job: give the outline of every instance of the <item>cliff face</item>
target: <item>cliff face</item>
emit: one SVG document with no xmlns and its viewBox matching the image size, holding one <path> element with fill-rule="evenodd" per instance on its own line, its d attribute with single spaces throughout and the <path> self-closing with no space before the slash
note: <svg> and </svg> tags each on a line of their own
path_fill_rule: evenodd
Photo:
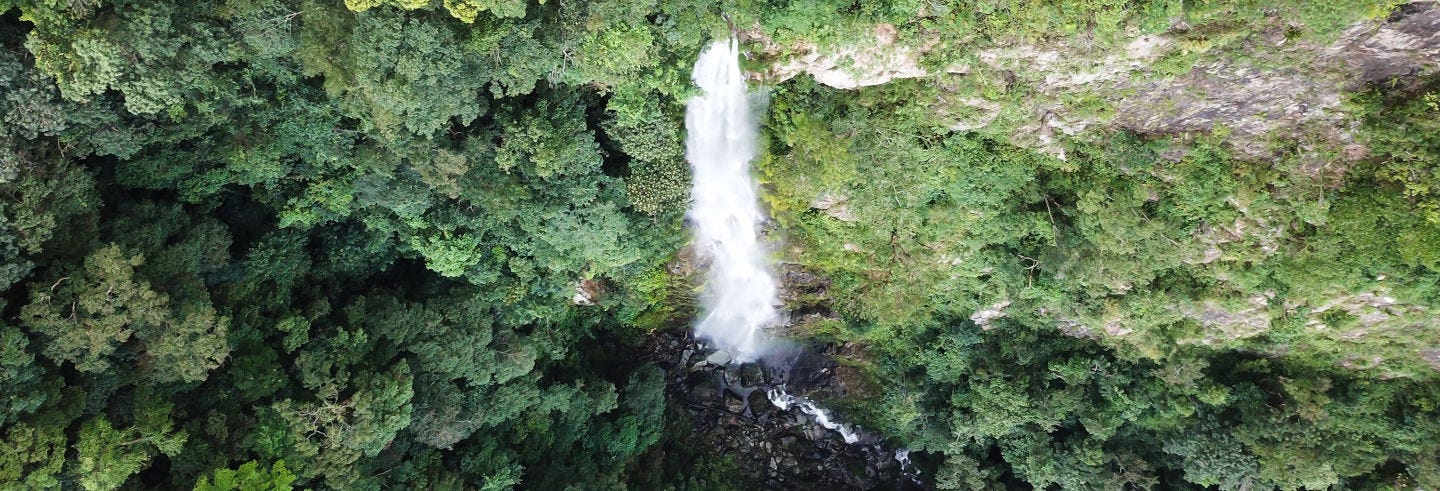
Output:
<svg viewBox="0 0 1440 491">
<path fill-rule="evenodd" d="M 1347 30 L 1341 40 L 1325 52 L 1327 61 L 1343 63 L 1350 73 L 1351 89 L 1359 88 L 1359 84 L 1372 84 L 1394 80 L 1407 88 L 1411 88 L 1416 76 L 1432 71 L 1440 60 L 1440 5 L 1435 2 L 1413 2 L 1399 6 L 1391 16 L 1377 26 L 1358 25 Z"/>
<path fill-rule="evenodd" d="M 1177 164 L 1191 156 L 1197 139 L 1218 143 L 1239 162 L 1278 169 L 1274 179 L 1292 187 L 1273 187 L 1260 196 L 1239 194 L 1222 197 L 1235 218 L 1195 225 L 1181 245 L 1176 267 L 1210 274 L 1229 294 L 1169 296 L 1161 303 L 1173 321 L 1197 326 L 1195 330 L 1164 342 L 1217 349 L 1243 347 L 1277 355 L 1294 350 L 1320 352 L 1344 368 L 1367 370 L 1393 363 L 1440 369 L 1440 328 L 1424 296 L 1396 293 L 1386 271 L 1373 272 L 1364 286 L 1329 284 L 1284 292 L 1246 286 L 1231 271 L 1257 262 L 1282 261 L 1304 250 L 1307 230 L 1329 230 L 1325 219 L 1278 212 L 1275 202 L 1294 198 L 1297 182 L 1319 194 L 1319 208 L 1329 207 L 1325 192 L 1345 185 L 1353 167 L 1375 159 L 1360 133 L 1361 108 L 1350 102 L 1355 92 L 1375 88 L 1394 94 L 1419 91 L 1440 66 L 1440 2 L 1401 4 L 1382 18 L 1357 20 L 1325 36 L 1298 36 L 1307 27 L 1274 11 L 1243 28 L 1190 25 L 1177 19 L 1163 32 L 1125 36 L 1107 43 L 1063 41 L 997 43 L 937 58 L 957 33 L 903 36 L 890 24 L 876 25 L 857 40 L 833 47 L 804 42 L 783 45 L 768 38 L 758 26 L 739 33 L 769 65 L 751 77 L 775 85 L 801 76 L 835 89 L 865 91 L 887 83 L 927 88 L 919 102 L 946 131 L 978 133 L 1065 160 L 1076 146 L 1090 144 L 1117 133 L 1131 133 L 1169 146 L 1148 174 L 1163 183 L 1179 181 Z M 1157 344 L 1144 329 L 1155 320 L 1118 307 L 1101 313 L 1053 312 L 1043 307 L 1028 313 L 1049 319 L 1060 331 L 1073 336 L 1142 347 Z M 867 206 L 834 183 L 809 193 L 809 208 L 839 222 L 838 227 L 864 226 Z M 982 327 L 1024 305 L 995 297 L 969 316 Z M 1120 275 L 1106 287 L 1113 299 L 1150 298 L 1131 291 L 1150 277 Z M 1252 343 L 1279 329 L 1291 332 L 1283 343 Z M 961 257 L 941 262 L 961 271 L 967 262 Z M 1041 272 L 1056 266 L 1031 259 L 1028 266 Z M 846 253 L 876 254 L 845 242 Z M 1402 376 L 1413 371 L 1379 369 L 1388 376 Z M 1046 211 L 1053 223 L 1056 213 L 1047 197 Z M 1153 188 L 1145 202 L 1160 200 Z"/>
<path fill-rule="evenodd" d="M 1397 7 L 1388 18 L 1355 23 L 1330 44 L 1292 41 L 1291 32 L 1299 27 L 1273 14 L 1262 28 L 1246 33 L 1241 47 L 1220 55 L 1209 53 L 1209 40 L 1197 42 L 1190 26 L 1178 21 L 1166 33 L 1141 35 L 1115 42 L 1113 48 L 1098 51 L 1060 43 L 989 47 L 967 54 L 976 61 L 949 65 L 940 70 L 924 68 L 924 56 L 940 44 L 936 38 L 908 44 L 898 42 L 894 25 L 876 25 L 869 36 L 851 44 L 822 47 L 809 43 L 781 47 L 765 37 L 758 27 L 741 33 L 742 40 L 753 42 L 774 62 L 754 79 L 777 84 L 803 74 L 824 85 L 840 89 L 856 89 L 915 77 L 950 89 L 944 97 L 932 101 L 937 114 L 951 117 L 953 130 L 1006 132 L 1012 142 L 1062 157 L 1067 153 L 1060 136 L 1076 136 L 1095 126 L 1101 131 L 1121 129 L 1144 134 L 1181 134 L 1226 129 L 1232 148 L 1249 159 L 1268 159 L 1278 140 L 1300 140 L 1314 152 L 1341 150 L 1348 161 L 1365 156 L 1364 148 L 1356 143 L 1343 102 L 1345 93 L 1378 83 L 1394 83 L 1396 90 L 1413 89 L 1418 76 L 1440 67 L 1440 3 L 1414 2 Z M 992 98 L 960 88 L 967 77 L 999 72 L 1009 92 L 1023 91 L 1025 98 Z M 1195 58 L 1183 69 L 1155 66 L 1169 58 Z"/>
<path fill-rule="evenodd" d="M 930 73 L 919 65 L 919 56 L 934 45 L 910 46 L 896 43 L 896 27 L 888 24 L 879 24 L 873 28 L 871 37 L 850 45 L 822 48 L 813 43 L 804 42 L 784 49 L 794 54 L 782 58 L 769 67 L 766 72 L 754 74 L 754 78 L 762 82 L 779 83 L 801 74 L 807 74 L 821 84 L 840 89 L 851 89 L 882 84 L 898 79 L 927 77 Z M 766 54 L 777 55 L 782 48 L 768 39 L 760 28 L 756 27 L 738 34 L 742 41 L 759 43 Z"/>
<path fill-rule="evenodd" d="M 1271 143 L 1280 140 L 1304 141 L 1309 146 L 1344 150 L 1343 158 L 1352 160 L 1364 155 L 1349 127 L 1349 117 L 1342 106 L 1345 92 L 1393 80 L 1402 88 L 1413 85 L 1416 75 L 1433 71 L 1440 62 L 1440 4 L 1425 2 L 1405 5 L 1383 22 L 1361 22 L 1344 31 L 1340 40 L 1327 46 L 1288 43 L 1281 26 L 1262 33 L 1248 52 L 1257 62 L 1216 61 L 1199 64 L 1183 75 L 1169 80 L 1139 80 L 1119 83 L 1114 90 L 1134 94 L 1116 101 L 1115 126 L 1140 133 L 1165 133 L 1208 132 L 1220 127 L 1228 128 L 1234 148 L 1247 158 L 1262 159 L 1270 156 Z"/>
<path fill-rule="evenodd" d="M 788 271 L 805 273 L 781 295 L 794 317 L 789 336 L 848 348 L 834 353 L 842 396 L 831 402 L 850 420 L 896 438 L 936 467 L 920 466 L 939 488 L 980 489 L 1011 478 L 1037 488 L 1084 489 L 1215 487 L 1222 489 L 1322 489 L 1368 480 L 1427 488 L 1440 484 L 1433 446 L 1440 431 L 1434 412 L 1440 366 L 1440 154 L 1439 3 L 1277 1 L 1256 9 L 1239 2 L 1086 2 L 978 2 L 942 12 L 848 10 L 817 23 L 778 9 L 738 34 L 750 47 L 753 80 L 773 85 L 757 170 Z"/>
</svg>

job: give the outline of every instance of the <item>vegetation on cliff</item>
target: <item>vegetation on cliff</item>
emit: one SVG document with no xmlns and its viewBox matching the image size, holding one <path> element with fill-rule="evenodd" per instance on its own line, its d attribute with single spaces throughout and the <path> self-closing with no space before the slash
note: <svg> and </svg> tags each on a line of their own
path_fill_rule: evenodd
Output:
<svg viewBox="0 0 1440 491">
<path fill-rule="evenodd" d="M 686 327 L 688 284 L 667 265 L 683 246 L 688 177 L 681 124 L 693 56 L 731 20 L 749 41 L 758 73 L 811 45 L 827 48 L 876 37 L 914 49 L 928 75 L 847 91 L 823 86 L 804 76 L 770 87 L 759 172 L 785 263 L 827 279 L 828 287 L 789 306 L 814 313 L 790 333 L 854 346 L 844 364 L 851 396 L 831 402 L 913 454 L 940 488 L 1434 488 L 1440 484 L 1440 137 L 1434 60 L 1394 59 L 1396 77 L 1345 87 L 1344 65 L 1310 62 L 1351 28 L 1440 16 L 1426 3 L 1194 1 L 773 2 L 444 0 L 0 1 L 0 488 L 437 489 L 712 487 L 744 459 L 697 459 L 666 406 L 662 375 L 634 354 L 650 332 Z M 1263 134 L 1214 118 L 1203 126 L 1130 124 L 1116 102 L 1155 87 L 1202 91 L 1264 76 L 1204 82 L 1232 64 L 1326 82 L 1339 95 L 1327 113 Z M 1037 67 L 990 52 L 1007 47 L 1061 48 L 1070 61 L 1099 60 L 1147 35 L 1171 40 L 1134 75 L 1100 93 L 1052 83 Z"/>
</svg>

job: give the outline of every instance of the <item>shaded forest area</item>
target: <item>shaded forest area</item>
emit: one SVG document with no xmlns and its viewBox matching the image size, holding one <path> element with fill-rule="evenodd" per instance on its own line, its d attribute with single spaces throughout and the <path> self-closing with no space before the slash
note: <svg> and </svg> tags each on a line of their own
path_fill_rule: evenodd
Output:
<svg viewBox="0 0 1440 491">
<path fill-rule="evenodd" d="M 636 320 L 656 305 L 654 274 L 684 237 L 678 232 L 685 185 L 677 113 L 662 111 L 661 90 L 683 91 L 684 73 L 662 76 L 649 58 L 689 57 L 701 34 L 675 40 L 679 54 L 631 43 L 632 60 L 601 49 L 617 41 L 580 24 L 600 16 L 642 23 L 659 13 L 625 11 L 626 6 L 495 5 L 474 25 L 437 11 L 321 2 L 120 2 L 0 2 L 0 143 L 4 307 L 0 487 L 113 489 L 124 485 L 167 488 L 248 489 L 263 481 L 344 489 L 526 486 L 557 490 L 581 476 L 598 487 L 616 486 L 633 458 L 656 441 L 662 424 L 659 376 L 625 354 L 643 333 Z M 578 281 L 602 281 L 607 292 L 593 308 L 572 305 Z M 612 88 L 644 69 L 654 82 Z"/>
<path fill-rule="evenodd" d="M 1179 73 L 1203 59 L 1234 55 L 1273 18 L 1298 19 L 1291 40 L 1324 39 L 1351 23 L 1390 16 L 1394 1 L 1321 6 L 1303 1 L 856 2 L 529 2 L 525 0 L 232 0 L 226 1 L 0 0 L 0 489 L 511 489 L 719 489 L 742 459 L 686 446 L 682 412 L 667 410 L 664 375 L 635 354 L 657 330 L 689 328 L 691 279 L 666 268 L 686 241 L 682 223 L 689 183 L 681 129 L 692 60 L 704 43 L 725 34 L 724 10 L 742 27 L 759 23 L 772 42 L 843 42 L 881 22 L 901 26 L 901 40 L 948 35 L 926 63 L 938 67 L 1012 41 L 1119 45 L 1128 32 L 1169 32 L 1182 17 L 1188 44 L 1156 72 Z M 1147 136 L 1102 129 L 1064 137 L 1072 152 L 1063 160 L 1007 140 L 1000 131 L 955 131 L 927 102 L 959 90 L 1003 99 L 1028 97 L 1011 74 L 980 74 L 973 85 L 944 86 L 922 78 L 843 92 L 801 78 L 770 89 L 759 174 L 785 264 L 827 279 L 824 293 L 789 299 L 791 309 L 824 313 L 794 325 L 789 335 L 857 347 L 842 363 L 850 396 L 825 402 L 915 453 L 924 476 L 940 488 L 1135 489 L 1378 489 L 1440 486 L 1440 331 L 1432 311 L 1440 302 L 1440 92 L 1428 74 L 1406 90 L 1371 86 L 1346 96 L 1367 156 L 1345 160 L 1343 172 L 1316 173 L 1295 141 L 1277 141 L 1270 162 L 1237 157 L 1224 132 Z"/>
</svg>

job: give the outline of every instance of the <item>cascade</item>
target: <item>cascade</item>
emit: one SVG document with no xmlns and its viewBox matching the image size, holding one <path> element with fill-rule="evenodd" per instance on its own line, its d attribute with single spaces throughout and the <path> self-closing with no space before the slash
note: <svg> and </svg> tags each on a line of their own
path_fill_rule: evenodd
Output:
<svg viewBox="0 0 1440 491">
<path fill-rule="evenodd" d="M 860 441 L 860 435 L 847 425 L 834 421 L 827 410 L 821 408 L 814 402 L 804 398 L 791 395 L 787 393 L 782 389 L 772 389 L 767 390 L 766 394 L 772 404 L 783 411 L 787 411 L 792 407 L 798 407 L 800 411 L 813 417 L 816 423 L 825 428 L 839 433 L 845 442 L 852 444 Z"/>
<path fill-rule="evenodd" d="M 710 261 L 702 297 L 702 313 L 695 329 L 696 337 L 715 343 L 717 349 L 730 356 L 712 356 L 716 364 L 723 365 L 757 362 L 766 353 L 767 341 L 764 329 L 780 321 L 777 283 L 771 272 L 767 251 L 758 234 L 765 217 L 759 203 L 757 188 L 749 167 L 755 155 L 758 130 L 754 102 L 746 87 L 736 39 L 714 42 L 700 54 L 691 78 L 703 92 L 686 102 L 686 157 L 693 168 L 692 203 L 688 214 L 699 249 Z M 783 412 L 795 408 L 813 418 L 817 425 L 839 433 L 847 444 L 859 442 L 862 436 L 847 425 L 834 420 L 830 413 L 811 400 L 786 393 L 782 387 L 765 391 L 771 402 Z"/>
<path fill-rule="evenodd" d="M 738 43 L 734 38 L 714 43 L 702 52 L 694 67 L 693 80 L 703 92 L 687 101 L 686 120 L 686 155 L 693 171 L 692 204 L 688 214 L 698 246 L 711 261 L 702 295 L 702 313 L 696 328 L 697 337 L 711 341 L 734 357 L 734 362 L 750 362 L 758 359 L 765 347 L 764 329 L 778 321 L 776 282 L 767 263 L 767 251 L 760 241 L 758 230 L 765 218 L 758 201 L 756 184 L 750 173 L 750 162 L 754 156 L 757 127 L 751 96 L 747 91 L 739 60 Z"/>
</svg>

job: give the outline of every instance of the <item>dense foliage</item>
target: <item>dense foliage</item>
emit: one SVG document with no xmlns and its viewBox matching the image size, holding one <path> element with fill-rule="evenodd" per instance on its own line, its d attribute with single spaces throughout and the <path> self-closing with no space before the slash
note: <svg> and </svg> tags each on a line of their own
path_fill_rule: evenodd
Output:
<svg viewBox="0 0 1440 491">
<path fill-rule="evenodd" d="M 660 375 L 618 350 L 644 331 L 632 325 L 664 294 L 653 278 L 678 242 L 684 184 L 676 95 L 685 91 L 683 67 L 705 33 L 675 30 L 674 5 L 450 2 L 435 10 L 426 2 L 38 2 L 0 3 L 0 189 L 3 307 L 0 487 L 112 489 L 126 483 L 162 488 L 287 489 L 293 485 L 351 488 L 559 488 L 581 475 L 601 487 L 623 477 L 627 462 L 658 440 L 662 408 Z M 605 290 L 593 308 L 571 304 L 582 280 Z M 634 57 L 611 56 L 615 45 L 632 49 Z"/>
<path fill-rule="evenodd" d="M 911 445 L 944 456 L 937 478 L 942 487 L 981 488 L 998 480 L 1071 490 L 1193 485 L 1235 489 L 1435 486 L 1440 425 L 1436 321 L 1430 310 L 1440 292 L 1440 227 L 1422 212 L 1431 195 L 1415 191 L 1426 182 L 1396 174 L 1434 169 L 1433 95 L 1391 101 L 1370 94 L 1359 99 L 1373 119 L 1365 132 L 1378 155 L 1352 168 L 1338 186 L 1296 158 L 1260 163 L 1233 160 L 1216 134 L 1185 142 L 1118 134 L 1071 142 L 1075 151 L 1064 161 L 971 134 L 954 134 L 925 112 L 924 87 L 898 82 L 845 95 L 802 82 L 775 93 L 770 157 L 761 164 L 794 261 L 822 271 L 835 281 L 823 302 L 839 308 L 843 318 L 800 327 L 816 336 L 866 345 L 870 355 L 850 361 L 872 376 L 870 393 L 851 402 L 869 421 Z"/>
<path fill-rule="evenodd" d="M 1393 2 L 1114 1 L 1046 2 L 776 2 L 444 0 L 0 0 L 0 428 L 0 489 L 450 489 L 688 487 L 682 479 L 746 464 L 661 450 L 656 443 L 685 429 L 666 412 L 663 374 L 634 355 L 643 336 L 688 314 L 665 263 L 685 244 L 681 222 L 688 183 L 681 128 L 689 65 L 701 45 L 724 31 L 723 9 L 741 29 L 757 23 L 777 42 L 843 40 L 879 22 L 903 23 L 902 37 L 945 31 L 926 63 L 947 64 L 975 47 L 1015 40 L 1084 38 L 1100 45 L 1189 16 L 1195 48 L 1164 63 L 1180 67 L 1240 44 L 1266 8 L 1283 8 L 1310 27 L 1294 37 L 1324 39 L 1351 21 L 1384 13 Z M 835 402 L 915 455 L 939 487 L 1029 486 L 1068 489 L 1216 486 L 1223 489 L 1440 486 L 1440 330 L 1429 312 L 1440 300 L 1440 186 L 1436 94 L 1361 93 L 1352 103 L 1371 154 L 1335 177 L 1282 150 L 1274 163 L 1237 161 L 1222 134 L 1151 137 L 1105 132 L 1074 138 L 1067 161 L 1011 145 L 991 133 L 950 131 L 926 104 L 940 88 L 922 79 L 844 93 L 797 78 L 772 92 L 759 171 L 789 261 L 830 278 L 828 297 L 803 299 L 837 315 L 794 330 L 818 339 L 857 342 L 855 398 Z"/>
</svg>

